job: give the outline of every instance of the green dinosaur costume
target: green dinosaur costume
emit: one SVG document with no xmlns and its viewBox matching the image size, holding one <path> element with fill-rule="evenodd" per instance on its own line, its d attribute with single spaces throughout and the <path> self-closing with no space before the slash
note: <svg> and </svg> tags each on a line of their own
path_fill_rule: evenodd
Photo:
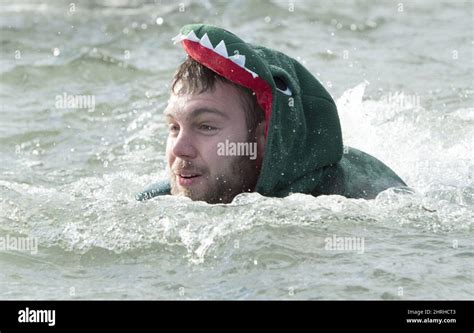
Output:
<svg viewBox="0 0 474 333">
<path fill-rule="evenodd" d="M 390 187 L 405 186 L 404 182 L 389 168 L 377 159 L 356 149 L 347 147 L 343 148 L 341 128 L 336 106 L 332 98 L 317 79 L 298 62 L 282 53 L 260 46 L 247 43 L 228 31 L 211 25 L 195 24 L 183 26 L 179 35 L 173 40 L 181 43 L 188 55 L 198 62 L 231 81 L 251 89 L 255 94 L 258 102 L 265 114 L 267 126 L 265 132 L 266 136 L 265 153 L 261 171 L 255 191 L 263 195 L 282 197 L 292 193 L 306 193 L 314 195 L 337 194 L 352 198 L 373 198 L 380 192 Z M 169 181 L 162 181 L 152 185 L 136 196 L 139 201 L 156 196 L 170 193 Z"/>
</svg>

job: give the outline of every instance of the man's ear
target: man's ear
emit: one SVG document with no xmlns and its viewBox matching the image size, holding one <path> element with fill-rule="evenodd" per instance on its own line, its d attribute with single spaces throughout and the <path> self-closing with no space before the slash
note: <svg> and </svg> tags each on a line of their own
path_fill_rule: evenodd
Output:
<svg viewBox="0 0 474 333">
<path fill-rule="evenodd" d="M 266 120 L 263 120 L 257 127 L 255 133 L 257 144 L 257 154 L 259 161 L 263 161 L 265 147 L 266 139 L 265 134 Z"/>
</svg>

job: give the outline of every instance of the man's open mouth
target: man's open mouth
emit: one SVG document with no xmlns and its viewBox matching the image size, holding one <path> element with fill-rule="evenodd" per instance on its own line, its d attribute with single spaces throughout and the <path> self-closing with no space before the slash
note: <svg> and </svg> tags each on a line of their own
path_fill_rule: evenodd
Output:
<svg viewBox="0 0 474 333">
<path fill-rule="evenodd" d="M 194 184 L 198 178 L 202 176 L 200 174 L 190 173 L 179 173 L 177 174 L 176 175 L 178 180 L 178 184 L 182 186 L 189 186 Z"/>
</svg>

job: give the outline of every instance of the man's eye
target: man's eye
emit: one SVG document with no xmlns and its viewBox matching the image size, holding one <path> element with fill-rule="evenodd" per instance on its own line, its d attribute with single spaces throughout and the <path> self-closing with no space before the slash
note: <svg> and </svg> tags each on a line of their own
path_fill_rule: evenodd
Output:
<svg viewBox="0 0 474 333">
<path fill-rule="evenodd" d="M 179 126 L 174 124 L 170 124 L 169 127 L 169 132 L 171 133 L 175 133 L 179 131 Z"/>
<path fill-rule="evenodd" d="M 212 126 L 206 125 L 205 126 L 204 124 L 199 126 L 199 129 L 203 131 L 210 132 L 217 130 L 217 128 Z"/>
</svg>

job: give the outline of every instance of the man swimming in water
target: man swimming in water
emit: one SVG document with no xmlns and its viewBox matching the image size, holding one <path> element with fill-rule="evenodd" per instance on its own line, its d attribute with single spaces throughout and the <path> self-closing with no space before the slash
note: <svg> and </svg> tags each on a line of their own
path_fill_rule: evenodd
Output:
<svg viewBox="0 0 474 333">
<path fill-rule="evenodd" d="M 406 185 L 390 168 L 371 156 L 353 148 L 343 147 L 340 124 L 335 103 L 329 94 L 314 76 L 295 60 L 279 52 L 263 47 L 249 44 L 224 29 L 208 25 L 197 24 L 184 26 L 175 40 L 181 43 L 188 56 L 187 60 L 180 66 L 173 79 L 170 96 L 165 112 L 169 130 L 166 151 L 169 179 L 153 185 L 138 195 L 136 199 L 141 200 L 164 194 L 179 195 L 212 203 L 230 203 L 237 194 L 245 192 L 257 192 L 263 195 L 282 197 L 292 193 L 306 193 L 316 196 L 324 194 L 337 194 L 352 198 L 373 198 L 380 192 L 390 187 Z"/>
</svg>

